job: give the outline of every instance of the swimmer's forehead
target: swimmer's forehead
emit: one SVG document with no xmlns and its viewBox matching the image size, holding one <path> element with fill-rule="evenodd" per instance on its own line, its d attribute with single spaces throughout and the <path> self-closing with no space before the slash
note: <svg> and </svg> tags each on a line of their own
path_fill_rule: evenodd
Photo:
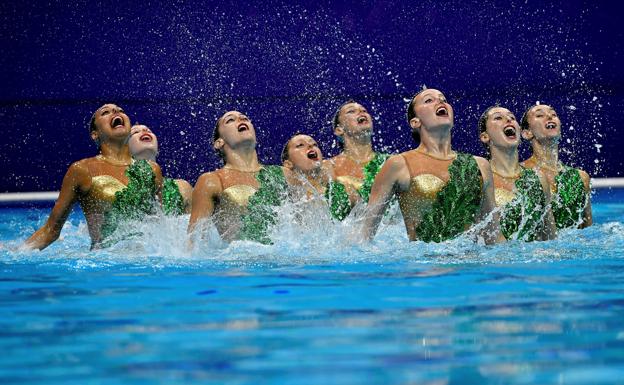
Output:
<svg viewBox="0 0 624 385">
<path fill-rule="evenodd" d="M 140 131 L 145 130 L 149 132 L 153 132 L 147 126 L 138 124 L 139 125 L 133 125 L 131 129 L 131 133 L 135 133 Z"/>
<path fill-rule="evenodd" d="M 105 104 L 98 108 L 96 111 L 97 112 L 101 111 L 105 109 L 117 108 L 123 111 L 123 108 L 120 107 L 115 104 L 109 103 L 107 104 Z"/>
<path fill-rule="evenodd" d="M 231 117 L 237 117 L 245 114 L 242 113 L 238 111 L 234 110 L 233 111 L 229 111 L 223 114 L 221 118 L 222 119 L 228 118 Z"/>
<path fill-rule="evenodd" d="M 421 101 L 425 99 L 423 98 L 430 97 L 438 97 L 440 96 L 445 97 L 443 93 L 440 91 L 436 89 L 428 89 L 420 93 L 415 97 L 417 102 L 420 100 Z"/>
<path fill-rule="evenodd" d="M 291 139 L 290 143 L 303 142 L 312 142 L 316 144 L 316 140 L 310 136 L 308 135 L 302 134 L 300 134 L 295 136 Z"/>
<path fill-rule="evenodd" d="M 507 108 L 501 107 L 495 107 L 491 109 L 488 114 L 489 116 L 493 116 L 495 114 L 509 114 L 513 115 L 513 113 L 509 110 Z"/>
<path fill-rule="evenodd" d="M 350 108 L 361 108 L 365 110 L 367 109 L 364 106 L 357 102 L 352 102 L 346 104 L 341 107 L 341 112 L 346 110 Z"/>
<path fill-rule="evenodd" d="M 544 112 L 555 111 L 554 108 L 548 105 L 538 105 L 531 108 L 530 112 L 536 113 L 539 112 Z"/>
</svg>

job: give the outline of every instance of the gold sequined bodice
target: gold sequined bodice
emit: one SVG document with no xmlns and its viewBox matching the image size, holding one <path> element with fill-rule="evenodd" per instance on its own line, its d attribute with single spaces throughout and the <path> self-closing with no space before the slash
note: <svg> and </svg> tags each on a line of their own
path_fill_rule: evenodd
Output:
<svg viewBox="0 0 624 385">
<path fill-rule="evenodd" d="M 91 188 L 90 193 L 95 199 L 112 203 L 115 199 L 115 193 L 122 190 L 127 187 L 122 182 L 112 176 L 108 175 L 99 175 L 92 178 L 92 184 Z"/>
<path fill-rule="evenodd" d="M 246 212 L 249 199 L 257 190 L 256 188 L 246 185 L 233 185 L 223 190 L 220 197 L 220 205 L 219 209 L 228 212 L 233 212 L 242 213 Z"/>
<path fill-rule="evenodd" d="M 399 204 L 405 218 L 410 217 L 412 218 L 419 217 L 422 212 L 430 207 L 436 199 L 438 193 L 443 189 L 446 184 L 441 178 L 431 174 L 421 174 L 412 178 L 408 190 L 399 194 Z"/>
<path fill-rule="evenodd" d="M 506 189 L 502 188 L 495 188 L 495 202 L 497 207 L 501 207 L 504 206 L 509 203 L 514 199 L 515 195 L 515 193 Z"/>
<path fill-rule="evenodd" d="M 363 180 L 359 178 L 348 175 L 345 175 L 341 176 L 337 176 L 336 181 L 346 186 L 350 186 L 354 188 L 355 190 L 359 190 L 362 188 L 363 184 Z"/>
</svg>

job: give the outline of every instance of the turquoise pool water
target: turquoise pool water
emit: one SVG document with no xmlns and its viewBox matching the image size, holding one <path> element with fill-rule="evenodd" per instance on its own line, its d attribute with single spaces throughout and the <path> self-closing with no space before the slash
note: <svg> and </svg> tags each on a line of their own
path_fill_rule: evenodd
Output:
<svg viewBox="0 0 624 385">
<path fill-rule="evenodd" d="M 95 384 L 195 383 L 200 384 L 603 384 L 624 383 L 624 192 L 601 190 L 593 197 L 595 227 L 564 232 L 557 240 L 533 244 L 515 243 L 485 248 L 462 239 L 439 245 L 406 242 L 401 226 L 386 226 L 371 245 L 355 246 L 342 242 L 347 228 L 320 226 L 303 235 L 290 228 L 274 247 L 239 242 L 229 246 L 209 241 L 190 254 L 185 247 L 183 219 L 154 223 L 155 235 L 105 251 L 90 252 L 86 229 L 79 213 L 73 214 L 61 240 L 42 252 L 18 252 L 14 247 L 45 220 L 49 208 L 0 207 L 0 366 L 0 383 Z"/>
</svg>

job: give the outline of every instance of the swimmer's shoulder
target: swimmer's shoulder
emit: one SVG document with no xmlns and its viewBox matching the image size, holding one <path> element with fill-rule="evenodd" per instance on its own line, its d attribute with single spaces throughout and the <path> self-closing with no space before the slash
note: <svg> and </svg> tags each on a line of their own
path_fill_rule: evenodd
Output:
<svg viewBox="0 0 624 385">
<path fill-rule="evenodd" d="M 582 180 L 586 191 L 589 191 L 590 189 L 590 179 L 591 179 L 588 173 L 581 169 L 577 169 L 578 172 L 581 179 Z"/>
<path fill-rule="evenodd" d="M 207 194 L 213 196 L 219 194 L 223 191 L 223 188 L 220 174 L 222 169 L 218 169 L 213 171 L 207 172 L 199 176 L 193 190 L 193 194 L 194 196 L 198 194 L 202 195 Z"/>
</svg>

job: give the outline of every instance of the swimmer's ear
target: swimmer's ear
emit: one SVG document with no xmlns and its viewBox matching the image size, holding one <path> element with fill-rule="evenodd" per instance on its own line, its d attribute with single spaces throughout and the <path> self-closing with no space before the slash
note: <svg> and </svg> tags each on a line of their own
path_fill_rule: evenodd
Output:
<svg viewBox="0 0 624 385">
<path fill-rule="evenodd" d="M 521 133 L 522 138 L 529 141 L 533 139 L 534 137 L 533 133 L 529 130 L 527 129 L 523 129 L 522 128 Z"/>
<path fill-rule="evenodd" d="M 488 144 L 490 140 L 489 136 L 490 135 L 485 132 L 482 132 L 480 135 L 480 139 L 482 143 L 487 144 Z"/>
<path fill-rule="evenodd" d="M 221 150 L 225 143 L 223 139 L 222 138 L 218 138 L 213 144 L 213 148 L 216 150 Z"/>
<path fill-rule="evenodd" d="M 418 129 L 420 128 L 422 124 L 419 118 L 415 117 L 409 121 L 411 128 L 414 129 Z"/>
<path fill-rule="evenodd" d="M 344 127 L 343 129 L 342 125 L 337 125 L 334 129 L 334 134 L 337 136 L 342 137 L 344 134 Z"/>
<path fill-rule="evenodd" d="M 92 131 L 91 131 L 90 135 L 92 139 L 95 143 L 99 145 L 99 135 L 97 131 L 98 130 L 94 130 Z"/>
<path fill-rule="evenodd" d="M 288 169 L 292 170 L 294 168 L 294 164 L 290 160 L 286 160 L 283 162 L 283 166 Z"/>
</svg>

